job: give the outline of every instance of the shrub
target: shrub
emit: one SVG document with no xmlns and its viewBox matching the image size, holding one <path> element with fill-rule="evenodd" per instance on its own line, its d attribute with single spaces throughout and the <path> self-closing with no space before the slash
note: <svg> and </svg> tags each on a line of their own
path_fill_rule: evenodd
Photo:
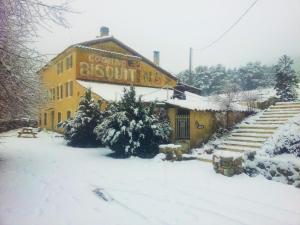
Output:
<svg viewBox="0 0 300 225">
<path fill-rule="evenodd" d="M 104 119 L 102 123 L 97 126 L 94 131 L 97 137 L 97 139 L 114 151 L 117 157 L 128 157 L 132 155 L 143 157 L 152 157 L 158 153 L 158 146 L 163 143 L 167 143 L 171 129 L 168 121 L 159 119 L 158 115 L 154 113 L 155 104 L 146 105 L 140 101 L 140 97 L 137 101 L 135 90 L 132 86 L 129 90 L 124 89 L 124 94 L 120 102 L 116 103 L 110 105 L 107 111 L 108 116 Z"/>
<path fill-rule="evenodd" d="M 284 159 L 269 158 L 263 157 L 256 157 L 252 159 L 250 159 L 246 157 L 244 164 L 243 163 L 244 172 L 251 177 L 256 176 L 259 174 L 263 175 L 267 179 L 293 185 L 299 188 L 300 188 L 300 169 L 299 165 L 297 165 Z"/>
<path fill-rule="evenodd" d="M 262 102 L 258 103 L 258 108 L 262 109 L 266 109 L 273 105 L 274 105 L 281 100 L 276 97 L 271 97 L 266 100 Z"/>
<path fill-rule="evenodd" d="M 96 126 L 101 122 L 103 118 L 103 114 L 100 110 L 99 104 L 95 102 L 91 95 L 91 90 L 87 90 L 81 100 L 79 104 L 78 109 L 74 118 L 71 118 L 65 122 L 60 125 L 64 130 L 64 137 L 67 141 L 68 145 L 80 147 L 94 146 L 101 143 L 96 140 L 96 136 L 93 131 Z"/>
<path fill-rule="evenodd" d="M 285 125 L 281 126 L 271 138 L 267 140 L 263 147 L 263 151 L 264 151 L 271 156 L 278 155 L 286 153 L 288 154 L 292 154 L 297 157 L 300 157 L 300 116 L 295 116 L 295 117 L 289 120 Z"/>
</svg>

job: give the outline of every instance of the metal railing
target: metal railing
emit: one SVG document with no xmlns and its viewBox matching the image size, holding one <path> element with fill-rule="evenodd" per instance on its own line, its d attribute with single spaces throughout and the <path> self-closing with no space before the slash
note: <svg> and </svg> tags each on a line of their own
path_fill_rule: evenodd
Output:
<svg viewBox="0 0 300 225">
<path fill-rule="evenodd" d="M 190 116 L 188 115 L 176 115 L 175 126 L 176 135 L 176 139 L 190 139 Z"/>
</svg>

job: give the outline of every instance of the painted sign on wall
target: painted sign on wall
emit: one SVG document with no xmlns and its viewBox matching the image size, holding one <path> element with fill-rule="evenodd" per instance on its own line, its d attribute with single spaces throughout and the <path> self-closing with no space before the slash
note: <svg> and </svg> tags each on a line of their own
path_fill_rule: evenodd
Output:
<svg viewBox="0 0 300 225">
<path fill-rule="evenodd" d="M 199 129 L 203 129 L 206 127 L 204 125 L 199 123 L 199 121 L 196 121 L 195 124 L 196 128 Z"/>
<path fill-rule="evenodd" d="M 122 55 L 117 53 L 113 54 L 104 53 L 100 52 L 95 52 L 79 51 L 77 55 L 77 78 L 81 79 L 123 84 L 131 84 L 144 86 L 148 86 L 161 87 L 172 81 L 168 78 L 152 67 L 142 62 L 139 58 Z"/>
<path fill-rule="evenodd" d="M 136 60 L 127 60 L 115 58 L 111 58 L 107 57 L 97 54 L 89 53 L 90 54 L 85 53 L 81 53 L 78 57 L 79 61 L 78 66 L 79 74 L 78 76 L 79 78 L 103 81 L 120 83 L 131 84 L 139 82 L 139 62 Z"/>
</svg>

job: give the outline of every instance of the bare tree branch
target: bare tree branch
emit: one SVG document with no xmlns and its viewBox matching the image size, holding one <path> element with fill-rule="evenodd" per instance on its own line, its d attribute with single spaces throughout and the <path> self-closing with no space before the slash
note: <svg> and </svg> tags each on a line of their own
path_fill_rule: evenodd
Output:
<svg viewBox="0 0 300 225">
<path fill-rule="evenodd" d="M 41 81 L 37 72 L 46 62 L 46 57 L 31 47 L 33 42 L 37 39 L 37 31 L 40 26 L 48 30 L 52 25 L 68 26 L 67 22 L 64 17 L 65 12 L 70 12 L 68 1 L 61 4 L 47 4 L 39 0 L 0 0 L 0 119 L 5 119 L 14 118 L 22 116 L 31 116 L 36 115 L 39 105 L 44 99 L 46 95 L 41 88 Z"/>
</svg>

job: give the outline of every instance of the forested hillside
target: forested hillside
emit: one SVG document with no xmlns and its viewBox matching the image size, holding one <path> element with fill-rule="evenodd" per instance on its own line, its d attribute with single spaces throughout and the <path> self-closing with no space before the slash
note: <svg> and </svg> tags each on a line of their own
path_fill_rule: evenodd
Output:
<svg viewBox="0 0 300 225">
<path fill-rule="evenodd" d="M 202 94 L 206 95 L 222 93 L 224 88 L 227 84 L 236 84 L 240 90 L 250 90 L 260 88 L 270 87 L 274 87 L 275 81 L 275 74 L 274 65 L 269 66 L 261 64 L 260 62 L 250 62 L 243 66 L 236 68 L 227 68 L 220 64 L 213 66 L 199 66 L 194 69 L 190 78 L 188 69 L 178 74 L 179 80 L 183 82 L 199 88 L 202 90 Z"/>
</svg>

